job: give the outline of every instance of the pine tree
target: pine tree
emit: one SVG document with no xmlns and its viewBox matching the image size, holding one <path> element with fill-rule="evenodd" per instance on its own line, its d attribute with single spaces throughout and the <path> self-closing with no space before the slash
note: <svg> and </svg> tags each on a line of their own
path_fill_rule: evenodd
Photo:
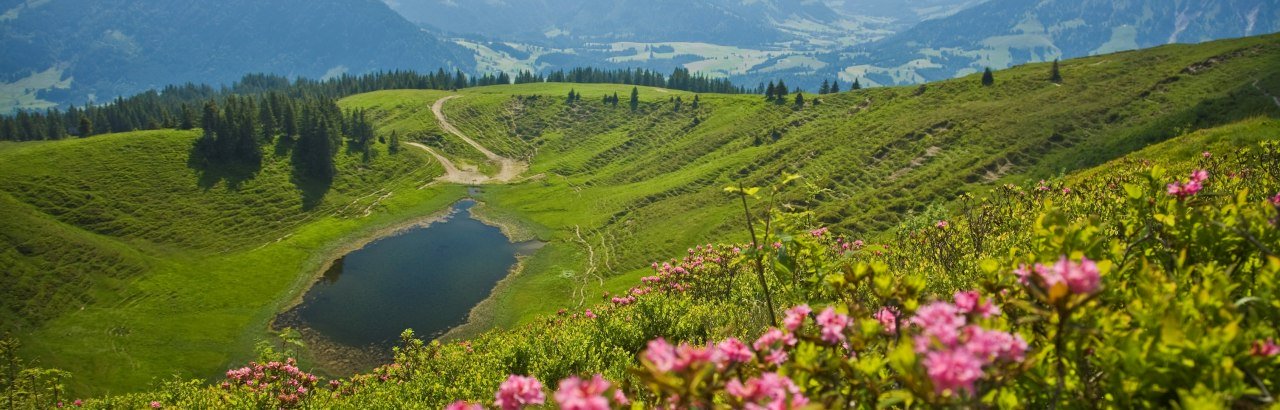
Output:
<svg viewBox="0 0 1280 410">
<path fill-rule="evenodd" d="M 618 94 L 614 91 L 611 101 L 612 106 L 616 108 L 619 103 L 619 98 Z"/>
<path fill-rule="evenodd" d="M 93 134 L 93 128 L 91 120 L 88 117 L 82 116 L 79 119 L 78 127 L 77 129 L 79 137 L 87 137 Z"/>
<path fill-rule="evenodd" d="M 982 76 L 981 81 L 982 85 L 986 86 L 990 86 L 994 84 L 994 79 L 992 70 L 988 66 L 985 70 Z"/>
<path fill-rule="evenodd" d="M 699 109 L 700 107 L 700 97 L 699 95 L 695 95 L 694 99 L 691 106 L 695 110 Z"/>
<path fill-rule="evenodd" d="M 830 91 L 830 85 L 828 81 L 824 79 L 824 80 L 821 84 L 818 94 L 820 95 L 824 95 L 829 93 Z"/>
<path fill-rule="evenodd" d="M 184 130 L 190 130 L 194 128 L 195 124 L 195 111 L 188 105 L 184 103 L 181 105 L 180 112 L 180 116 L 179 129 Z"/>
<path fill-rule="evenodd" d="M 0 140 L 16 140 L 18 139 L 16 126 L 12 120 L 7 118 L 0 118 L 0 124 L 3 124 L 0 128 Z"/>
<path fill-rule="evenodd" d="M 856 78 L 854 83 L 852 84 L 850 89 L 853 90 L 860 90 L 862 87 L 860 83 L 860 79 Z"/>
<path fill-rule="evenodd" d="M 467 88 L 467 78 L 465 74 L 459 70 L 454 76 L 453 89 L 457 90 L 458 89 Z"/>
<path fill-rule="evenodd" d="M 261 140 L 264 142 L 269 142 L 273 140 L 278 131 L 275 120 L 275 116 L 271 109 L 271 105 L 265 101 L 261 105 L 259 116 L 259 121 L 261 125 Z"/>
<path fill-rule="evenodd" d="M 789 91 L 783 80 L 779 80 L 779 81 L 775 89 L 775 97 L 780 104 L 785 101 L 789 93 Z"/>
<path fill-rule="evenodd" d="M 839 80 L 837 79 L 831 83 L 831 85 L 829 89 L 829 94 L 835 94 L 840 92 L 839 84 Z"/>
<path fill-rule="evenodd" d="M 630 106 L 632 111 L 638 110 L 639 100 L 639 96 L 638 87 L 633 87 L 630 99 Z"/>
<path fill-rule="evenodd" d="M 57 112 L 53 110 L 48 110 L 45 116 L 47 131 L 46 136 L 48 139 L 57 140 L 65 138 L 66 134 L 66 130 L 58 116 Z"/>
<path fill-rule="evenodd" d="M 803 107 L 805 103 L 805 100 L 803 94 L 804 93 L 798 92 L 795 97 L 794 104 L 797 107 Z"/>
<path fill-rule="evenodd" d="M 572 104 L 575 100 L 575 90 L 573 89 L 572 88 L 568 95 L 567 102 Z"/>
<path fill-rule="evenodd" d="M 203 106 L 201 125 L 205 136 L 211 138 L 217 130 L 219 118 L 219 111 L 216 104 L 212 99 Z"/>
<path fill-rule="evenodd" d="M 770 101 L 774 99 L 776 95 L 776 87 L 774 83 L 770 81 L 767 86 L 765 94 L 766 98 L 766 101 Z"/>
<path fill-rule="evenodd" d="M 303 119 L 298 142 L 294 152 L 295 158 L 295 165 L 303 176 L 318 181 L 330 181 L 335 173 L 333 154 L 336 147 L 333 142 L 337 133 L 333 122 L 324 106 L 304 107 L 302 115 Z"/>
<path fill-rule="evenodd" d="M 287 100 L 283 102 L 284 109 L 283 122 L 280 126 L 286 137 L 293 138 L 299 134 L 299 120 L 297 114 L 297 108 L 294 102 Z"/>
<path fill-rule="evenodd" d="M 1062 83 L 1063 79 L 1060 73 L 1059 64 L 1059 60 L 1055 59 L 1052 64 L 1051 68 L 1050 81 L 1054 83 Z"/>
</svg>

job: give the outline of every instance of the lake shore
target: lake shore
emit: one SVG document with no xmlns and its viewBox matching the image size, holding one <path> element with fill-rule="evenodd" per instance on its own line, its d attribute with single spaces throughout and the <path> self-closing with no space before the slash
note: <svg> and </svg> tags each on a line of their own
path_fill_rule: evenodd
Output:
<svg viewBox="0 0 1280 410">
<path fill-rule="evenodd" d="M 497 228 L 509 243 L 516 246 L 516 261 L 481 301 L 469 310 L 464 321 L 438 335 L 437 340 L 452 341 L 476 336 L 492 328 L 495 298 L 513 279 L 523 273 L 527 258 L 546 244 L 537 240 L 533 230 L 516 221 L 491 216 L 493 212 L 483 212 L 484 203 L 469 195 L 453 202 L 446 208 L 384 228 L 373 230 L 317 254 L 324 258 L 300 283 L 289 302 L 276 311 L 268 326 L 272 333 L 292 328 L 298 331 L 304 345 L 301 353 L 304 359 L 316 364 L 320 371 L 329 375 L 343 376 L 369 370 L 391 360 L 391 346 L 376 345 L 366 346 L 352 346 L 338 342 L 307 325 L 298 315 L 298 309 L 303 306 L 305 297 L 311 290 L 339 260 L 380 240 L 394 237 L 414 229 L 427 228 L 455 217 L 468 217 L 482 224 Z M 458 209 L 462 201 L 474 201 L 469 209 Z M 421 338 L 431 338 L 435 335 L 417 334 Z"/>
</svg>

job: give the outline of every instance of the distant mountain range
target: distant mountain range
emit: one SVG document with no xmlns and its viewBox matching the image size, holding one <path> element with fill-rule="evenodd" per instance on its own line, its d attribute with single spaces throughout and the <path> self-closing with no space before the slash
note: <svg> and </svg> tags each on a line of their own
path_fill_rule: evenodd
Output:
<svg viewBox="0 0 1280 410">
<path fill-rule="evenodd" d="M 387 68 L 414 68 L 432 70 L 440 67 L 469 69 L 474 65 L 471 51 L 442 40 L 407 21 L 378 0 L 232 0 L 204 1 L 132 0 L 0 0 L 0 113 L 15 107 L 42 108 L 57 103 L 101 101 L 172 83 L 191 82 L 225 84 L 253 71 L 314 77 Z"/>
<path fill-rule="evenodd" d="M 893 27 L 909 27 L 921 21 L 947 17 L 967 8 L 972 7 L 988 0 L 828 0 L 824 2 L 831 8 L 848 16 L 860 16 L 890 19 L 889 23 Z"/>
<path fill-rule="evenodd" d="M 757 47 L 761 45 L 797 40 L 796 31 L 827 28 L 843 19 L 842 15 L 821 2 L 809 0 L 643 0 L 497 0 L 466 2 L 451 0 L 386 0 L 393 8 L 412 21 L 453 33 L 522 42 L 572 47 L 583 42 L 699 42 L 735 46 Z"/>
<path fill-rule="evenodd" d="M 1176 43 L 1280 32 L 1280 5 L 1274 0 L 493 0 L 231 0 L 212 2 L 157 0 L 0 0 L 0 112 L 106 100 L 169 84 L 187 82 L 225 84 L 251 72 L 313 77 L 387 69 L 459 69 L 472 73 L 546 71 L 580 66 L 645 68 L 666 72 L 678 67 L 751 85 L 778 79 L 812 92 L 823 79 L 859 80 L 865 85 L 905 84 L 950 78 L 984 69 Z"/>
<path fill-rule="evenodd" d="M 849 81 L 855 78 L 868 78 L 877 84 L 902 84 L 944 79 L 979 71 L 986 67 L 1003 68 L 1019 64 L 1145 48 L 1171 43 L 1194 43 L 1217 39 L 1265 34 L 1280 31 L 1280 3 L 1267 0 L 991 0 L 944 18 L 924 21 L 909 29 L 879 41 L 851 48 L 832 61 L 833 66 L 842 67 L 841 77 Z"/>
</svg>

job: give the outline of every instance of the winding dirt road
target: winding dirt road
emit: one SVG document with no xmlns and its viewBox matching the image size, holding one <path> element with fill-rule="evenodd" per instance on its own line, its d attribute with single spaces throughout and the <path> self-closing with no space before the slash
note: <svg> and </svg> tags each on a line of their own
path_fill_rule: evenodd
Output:
<svg viewBox="0 0 1280 410">
<path fill-rule="evenodd" d="M 443 107 L 446 102 L 459 97 L 455 95 L 442 98 L 436 101 L 432 107 L 432 111 L 442 129 L 459 138 L 480 152 L 490 161 L 495 163 L 500 167 L 497 176 L 489 177 L 481 175 L 484 179 L 476 182 L 466 182 L 475 184 L 486 183 L 508 183 L 513 181 L 522 173 L 528 169 L 528 165 L 520 161 L 498 155 L 471 139 L 449 122 L 443 111 Z M 465 179 L 473 177 L 460 170 L 460 174 L 454 175 Z M 433 151 L 428 150 L 445 164 L 446 159 Z M 446 178 L 451 178 L 447 173 Z M 446 171 L 450 167 L 446 166 Z"/>
<path fill-rule="evenodd" d="M 468 185 L 491 184 L 500 184 L 513 182 L 522 173 L 528 169 L 528 165 L 523 162 L 500 156 L 471 139 L 450 123 L 443 112 L 444 103 L 459 96 L 449 96 L 437 100 L 432 107 L 432 111 L 442 129 L 459 138 L 480 152 L 490 161 L 499 165 L 499 173 L 495 176 L 490 176 L 478 171 L 474 166 L 460 167 L 436 150 L 421 143 L 411 142 L 405 144 L 414 147 L 424 150 L 440 162 L 445 171 L 444 175 L 439 177 L 434 181 Z"/>
<path fill-rule="evenodd" d="M 435 150 L 425 145 L 414 142 L 409 142 L 408 145 L 424 150 L 440 162 L 445 171 L 445 174 L 437 178 L 437 181 L 454 183 L 471 185 L 472 184 L 483 184 L 489 182 L 491 178 L 475 170 L 464 170 L 459 168 L 447 158 L 440 154 Z"/>
</svg>

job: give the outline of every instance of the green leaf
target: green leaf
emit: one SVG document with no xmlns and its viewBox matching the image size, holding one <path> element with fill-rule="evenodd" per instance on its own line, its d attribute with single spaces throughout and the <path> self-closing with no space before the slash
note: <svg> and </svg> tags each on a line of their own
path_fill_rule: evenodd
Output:
<svg viewBox="0 0 1280 410">
<path fill-rule="evenodd" d="M 1000 268 L 999 262 L 993 259 L 984 259 L 978 264 L 983 272 L 990 274 L 996 273 Z"/>
<path fill-rule="evenodd" d="M 1137 199 L 1141 198 L 1143 193 L 1142 188 L 1134 184 L 1124 184 L 1124 189 L 1130 199 Z"/>
<path fill-rule="evenodd" d="M 910 407 L 909 403 L 913 400 L 913 396 L 911 392 L 904 390 L 893 390 L 881 394 L 878 401 L 878 404 L 880 408 Z M 903 404 L 908 404 L 905 406 L 899 406 Z"/>
</svg>

